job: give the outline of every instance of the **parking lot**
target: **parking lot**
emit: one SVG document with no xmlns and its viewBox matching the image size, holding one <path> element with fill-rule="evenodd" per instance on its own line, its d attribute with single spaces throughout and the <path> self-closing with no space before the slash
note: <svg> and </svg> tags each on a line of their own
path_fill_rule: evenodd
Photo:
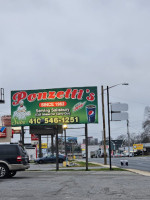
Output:
<svg viewBox="0 0 150 200">
<path fill-rule="evenodd" d="M 145 176 L 135 174 L 130 172 L 122 171 L 103 171 L 99 172 L 89 171 L 69 171 L 65 172 L 59 171 L 60 172 L 46 171 L 32 171 L 18 172 L 16 176 L 10 179 L 4 179 L 0 180 L 1 192 L 1 199 L 4 200 L 29 200 L 33 199 L 39 200 L 43 199 L 44 200 L 63 200 L 67 199 L 76 200 L 97 200 L 101 199 L 105 200 L 112 199 L 120 199 L 124 200 L 135 199 L 150 200 L 149 184 L 150 186 L 150 178 Z"/>
</svg>

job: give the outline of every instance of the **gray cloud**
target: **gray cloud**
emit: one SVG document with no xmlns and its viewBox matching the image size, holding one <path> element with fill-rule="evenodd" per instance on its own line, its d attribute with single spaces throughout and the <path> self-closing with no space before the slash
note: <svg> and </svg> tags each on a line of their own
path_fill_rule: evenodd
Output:
<svg viewBox="0 0 150 200">
<path fill-rule="evenodd" d="M 149 92 L 149 71 L 150 57 L 149 59 L 150 41 L 149 37 L 150 33 L 149 22 L 150 15 L 149 8 L 150 4 L 149 0 L 104 1 L 95 0 L 95 1 L 84 0 L 80 1 L 42 0 L 32 0 L 28 1 L 10 0 L 4 1 L 0 0 L 0 25 L 1 29 L 0 34 L 0 86 L 5 88 L 6 103 L 0 106 L 1 114 L 10 113 L 10 90 L 48 88 L 96 85 L 99 86 L 99 95 L 101 85 L 111 85 L 123 82 L 129 82 L 131 85 L 125 88 L 121 86 L 113 89 L 111 93 L 113 101 L 119 101 L 119 98 L 124 101 L 130 104 L 129 116 L 131 121 L 135 119 L 139 115 L 138 120 L 142 122 L 144 111 L 144 107 L 149 104 L 150 95 Z M 102 130 L 102 122 L 100 117 L 100 125 L 94 126 L 98 133 Z M 125 125 L 123 131 L 127 131 Z M 101 106 L 99 106 L 100 110 L 101 113 Z"/>
</svg>

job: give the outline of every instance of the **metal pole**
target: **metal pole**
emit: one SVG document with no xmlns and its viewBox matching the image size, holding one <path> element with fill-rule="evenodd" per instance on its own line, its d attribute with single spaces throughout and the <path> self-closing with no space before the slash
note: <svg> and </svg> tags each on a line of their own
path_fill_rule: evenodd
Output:
<svg viewBox="0 0 150 200">
<path fill-rule="evenodd" d="M 67 152 L 66 139 L 66 129 L 64 129 L 65 142 L 65 154 L 67 160 Z"/>
<path fill-rule="evenodd" d="M 110 166 L 110 170 L 112 170 L 111 161 L 111 142 L 110 129 L 110 117 L 109 104 L 109 88 L 107 85 L 107 101 L 108 115 L 108 127 L 109 141 L 109 160 Z"/>
<path fill-rule="evenodd" d="M 41 144 L 41 135 L 40 134 L 38 135 L 39 139 L 39 157 L 41 158 L 42 157 Z"/>
<path fill-rule="evenodd" d="M 21 140 L 23 147 L 24 145 L 24 126 L 21 126 L 21 136 L 22 134 Z"/>
<path fill-rule="evenodd" d="M 103 135 L 104 141 L 103 139 L 104 151 L 104 165 L 107 165 L 107 160 L 106 155 L 107 157 L 106 152 L 106 138 L 105 123 L 105 118 L 104 103 L 104 93 L 103 86 L 101 86 L 101 90 L 102 102 L 102 110 L 103 124 Z"/>
<path fill-rule="evenodd" d="M 59 169 L 59 165 L 58 152 L 58 127 L 57 125 L 56 134 L 56 171 L 60 170 Z"/>
<path fill-rule="evenodd" d="M 129 127 L 129 120 L 127 120 L 127 129 L 128 141 L 128 153 L 130 157 L 130 140 Z"/>
<path fill-rule="evenodd" d="M 47 151 L 48 149 L 48 134 L 47 136 Z M 48 151 L 47 152 L 48 154 Z"/>
<path fill-rule="evenodd" d="M 51 150 L 53 156 L 54 154 L 54 140 L 53 142 L 54 135 L 52 133 L 51 138 Z"/>
<path fill-rule="evenodd" d="M 87 124 L 85 124 L 85 137 L 86 151 L 86 171 L 88 171 L 88 133 Z"/>
</svg>

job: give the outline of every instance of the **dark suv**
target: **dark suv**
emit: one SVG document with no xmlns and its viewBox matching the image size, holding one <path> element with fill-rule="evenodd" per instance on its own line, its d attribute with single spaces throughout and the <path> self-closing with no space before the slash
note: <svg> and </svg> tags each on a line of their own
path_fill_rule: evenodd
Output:
<svg viewBox="0 0 150 200">
<path fill-rule="evenodd" d="M 20 145 L 16 144 L 0 144 L 0 178 L 11 177 L 15 175 L 17 171 L 22 171 L 29 168 L 29 158 L 25 150 Z"/>
</svg>

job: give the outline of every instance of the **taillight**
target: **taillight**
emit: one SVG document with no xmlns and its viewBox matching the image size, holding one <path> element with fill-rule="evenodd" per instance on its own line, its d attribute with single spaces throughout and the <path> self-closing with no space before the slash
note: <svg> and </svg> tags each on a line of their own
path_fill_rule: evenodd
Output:
<svg viewBox="0 0 150 200">
<path fill-rule="evenodd" d="M 21 162 L 22 161 L 22 157 L 21 156 L 17 156 L 17 162 Z"/>
</svg>

